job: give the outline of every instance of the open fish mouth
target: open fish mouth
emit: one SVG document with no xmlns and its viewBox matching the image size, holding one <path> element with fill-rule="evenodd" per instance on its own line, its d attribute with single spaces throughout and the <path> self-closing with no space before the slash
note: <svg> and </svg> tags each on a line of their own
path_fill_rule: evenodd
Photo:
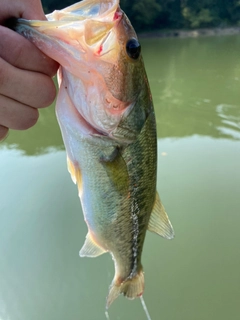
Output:
<svg viewBox="0 0 240 320">
<path fill-rule="evenodd" d="M 76 21 L 76 17 L 85 17 L 89 19 L 93 19 L 101 16 L 102 17 L 104 18 L 109 16 L 114 11 L 119 7 L 119 1 L 117 0 L 105 0 L 99 1 L 93 0 L 89 0 L 87 1 L 82 1 L 72 5 L 64 9 L 60 10 L 56 10 L 52 13 L 48 15 L 47 16 L 47 17 L 49 21 L 49 17 L 53 17 L 54 16 L 56 20 L 56 14 L 58 14 L 58 20 L 62 19 L 60 20 L 70 19 L 70 16 L 74 18 Z M 69 13 L 69 18 L 65 15 Z"/>
<path fill-rule="evenodd" d="M 136 38 L 136 35 L 123 11 L 119 8 L 119 0 L 105 0 L 101 1 L 91 0 L 85 0 L 62 10 L 56 10 L 46 16 L 48 21 L 29 20 L 19 19 L 15 29 L 31 41 L 46 54 L 58 62 L 65 73 L 64 84 L 60 85 L 69 97 L 74 107 L 81 116 L 94 130 L 115 140 L 121 141 L 125 140 L 129 142 L 135 140 L 146 118 L 145 111 L 141 108 L 134 125 L 127 121 L 127 125 L 123 125 L 123 121 L 127 118 L 138 103 L 138 97 L 141 92 L 137 74 L 141 68 L 141 59 L 135 60 L 128 57 L 126 49 L 126 44 L 129 39 Z"/>
<path fill-rule="evenodd" d="M 61 10 L 56 10 L 52 13 L 46 16 L 49 21 L 53 20 L 66 21 L 72 21 L 90 19 L 106 19 L 110 21 L 113 16 L 113 20 L 117 19 L 118 14 L 115 14 L 119 8 L 119 1 L 113 0 L 104 0 L 100 2 L 96 2 L 95 0 L 90 0 L 88 1 L 83 1 L 72 5 L 65 9 Z"/>
<path fill-rule="evenodd" d="M 18 19 L 11 22 L 11 28 L 21 33 L 26 37 L 30 39 L 31 37 L 28 33 L 35 32 L 44 35 L 54 40 L 60 41 L 66 45 L 71 44 L 72 48 L 78 44 L 77 50 L 83 53 L 89 54 L 89 50 L 95 55 L 100 58 L 106 57 L 106 62 L 113 62 L 113 58 L 115 60 L 116 53 L 118 49 L 116 49 L 116 30 L 124 15 L 123 11 L 120 9 L 118 0 L 108 0 L 97 2 L 94 0 L 89 0 L 87 1 L 82 1 L 62 10 L 56 10 L 50 14 L 46 15 L 48 21 Z"/>
</svg>

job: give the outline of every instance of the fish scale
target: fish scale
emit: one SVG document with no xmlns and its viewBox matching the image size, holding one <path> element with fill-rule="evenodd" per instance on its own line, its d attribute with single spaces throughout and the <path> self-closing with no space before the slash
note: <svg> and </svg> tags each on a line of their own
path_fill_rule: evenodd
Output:
<svg viewBox="0 0 240 320">
<path fill-rule="evenodd" d="M 174 231 L 156 190 L 157 160 L 157 145 L 155 117 L 151 94 L 137 36 L 125 13 L 120 9 L 118 0 L 84 0 L 70 7 L 54 12 L 47 16 L 48 21 L 30 21 L 19 19 L 14 28 L 31 41 L 47 55 L 59 62 L 60 68 L 58 76 L 59 90 L 56 106 L 56 112 L 67 154 L 68 169 L 72 177 L 73 182 L 77 184 L 85 221 L 88 227 L 88 231 L 85 242 L 80 252 L 81 257 L 96 257 L 106 252 L 112 255 L 115 267 L 115 275 L 109 290 L 106 308 L 122 293 L 131 300 L 142 295 L 144 288 L 144 278 L 141 257 L 147 229 L 169 239 L 174 238 Z M 143 299 L 142 304 L 146 311 Z"/>
</svg>

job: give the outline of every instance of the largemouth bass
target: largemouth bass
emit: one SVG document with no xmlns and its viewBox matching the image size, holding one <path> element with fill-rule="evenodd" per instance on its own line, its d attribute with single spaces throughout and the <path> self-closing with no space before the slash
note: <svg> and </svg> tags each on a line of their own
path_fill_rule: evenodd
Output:
<svg viewBox="0 0 240 320">
<path fill-rule="evenodd" d="M 19 19 L 14 28 L 31 41 L 47 55 L 59 62 L 61 66 L 58 74 L 59 84 L 59 91 L 56 106 L 56 112 L 67 153 L 68 170 L 77 186 L 88 231 L 85 242 L 80 252 L 81 257 L 96 257 L 106 252 L 112 255 L 115 266 L 115 275 L 109 290 L 107 301 L 107 308 L 121 293 L 131 299 L 142 296 L 144 288 L 144 278 L 141 257 L 145 236 L 147 229 L 169 239 L 173 238 L 174 234 L 172 226 L 156 191 L 157 155 L 156 124 L 152 99 L 141 53 L 141 48 L 136 34 L 125 13 L 120 9 L 118 0 L 85 0 L 64 9 L 47 15 L 48 21 L 28 21 Z"/>
</svg>

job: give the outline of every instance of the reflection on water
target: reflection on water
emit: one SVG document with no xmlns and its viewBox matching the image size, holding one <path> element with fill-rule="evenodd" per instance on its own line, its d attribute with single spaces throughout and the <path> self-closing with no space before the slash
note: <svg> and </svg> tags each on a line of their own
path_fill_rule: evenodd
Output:
<svg viewBox="0 0 240 320">
<path fill-rule="evenodd" d="M 52 150 L 64 150 L 64 146 L 62 140 L 60 130 L 56 119 L 55 112 L 55 107 L 53 104 L 51 107 L 44 109 L 39 110 L 40 116 L 37 125 L 26 131 L 18 131 L 10 130 L 8 137 L 4 141 L 0 143 L 0 149 L 6 147 L 9 149 L 19 149 L 26 155 L 38 155 L 52 152 Z"/>
<path fill-rule="evenodd" d="M 173 241 L 167 241 L 152 234 L 147 234 L 143 255 L 146 284 L 144 298 L 153 320 L 193 320 L 234 320 L 239 318 L 240 277 L 239 230 L 240 221 L 239 208 L 240 172 L 239 168 L 240 158 L 240 97 L 239 93 L 240 65 L 239 60 L 240 36 L 210 38 L 143 40 L 143 51 L 155 103 L 158 132 L 158 178 L 157 187 L 175 229 L 176 237 Z M 40 120 L 34 128 L 23 132 L 10 132 L 9 136 L 0 146 L 0 313 L 0 320 L 78 320 L 104 320 L 105 299 L 113 276 L 113 264 L 109 254 L 94 259 L 79 259 L 78 253 L 84 242 L 87 230 L 83 218 L 76 187 L 72 182 L 66 168 L 66 157 L 53 106 L 41 111 Z M 129 301 L 121 297 L 109 309 L 110 319 L 146 319 L 139 300 Z"/>
<path fill-rule="evenodd" d="M 240 45 L 240 39 L 238 35 L 231 37 L 224 37 L 192 39 L 163 39 L 160 41 L 143 41 L 143 51 L 153 95 L 157 117 L 158 133 L 160 137 L 178 137 L 191 136 L 195 134 L 217 138 L 239 139 L 239 133 L 240 129 L 239 122 L 240 92 L 240 63 L 239 59 Z M 234 115 L 227 125 L 223 120 L 225 113 Z M 226 107 L 220 110 L 218 105 L 223 105 L 228 106 L 228 112 Z M 230 124 L 232 131 L 227 130 Z M 226 127 L 226 131 L 222 129 Z"/>
<path fill-rule="evenodd" d="M 240 138 L 240 109 L 239 105 L 237 106 L 220 104 L 216 107 L 216 111 L 219 116 L 222 120 L 220 121 L 222 122 L 221 126 L 217 128 L 225 137 L 229 137 L 233 139 L 239 140 Z"/>
</svg>

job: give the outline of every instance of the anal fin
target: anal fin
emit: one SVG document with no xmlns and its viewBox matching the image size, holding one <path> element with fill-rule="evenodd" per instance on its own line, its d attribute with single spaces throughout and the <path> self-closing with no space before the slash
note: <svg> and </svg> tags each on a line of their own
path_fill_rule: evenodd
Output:
<svg viewBox="0 0 240 320">
<path fill-rule="evenodd" d="M 159 196 L 157 192 L 154 205 L 153 210 L 151 214 L 148 226 L 148 230 L 157 234 L 167 239 L 171 239 L 174 238 L 174 231 L 171 223 L 165 210 L 163 205 L 162 204 Z"/>
<path fill-rule="evenodd" d="M 96 244 L 93 240 L 90 234 L 88 233 L 86 237 L 85 242 L 79 253 L 80 257 L 96 257 L 101 255 L 108 251 L 106 251 L 106 250 Z"/>
</svg>

